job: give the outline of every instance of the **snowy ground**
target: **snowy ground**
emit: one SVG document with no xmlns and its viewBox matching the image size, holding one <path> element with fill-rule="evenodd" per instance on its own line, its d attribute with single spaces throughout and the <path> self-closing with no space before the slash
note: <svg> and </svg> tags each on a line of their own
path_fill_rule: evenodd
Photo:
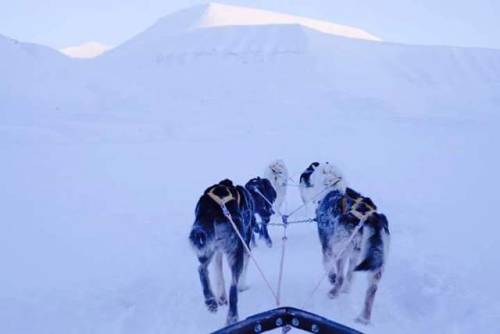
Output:
<svg viewBox="0 0 500 334">
<path fill-rule="evenodd" d="M 325 34 L 297 25 L 267 25 L 224 26 L 226 14 L 220 7 L 200 7 L 160 20 L 155 26 L 120 47 L 92 61 L 71 60 L 47 48 L 20 43 L 0 37 L 0 159 L 0 333 L 12 334 L 79 333 L 207 333 L 224 325 L 226 308 L 215 315 L 206 312 L 196 270 L 197 262 L 187 240 L 197 199 L 206 187 L 228 176 L 240 184 L 261 173 L 271 159 L 284 158 L 295 181 L 310 161 L 331 161 L 341 168 L 352 187 L 371 197 L 389 218 L 392 240 L 390 259 L 376 299 L 372 326 L 364 327 L 352 321 L 361 309 L 366 282 L 360 274 L 351 294 L 334 301 L 327 299 L 325 283 L 311 300 L 308 296 L 323 272 L 319 244 L 314 224 L 290 227 L 282 303 L 310 310 L 369 333 L 497 333 L 500 304 L 498 255 L 495 247 L 500 241 L 496 212 L 499 204 L 499 159 L 500 50 L 410 46 L 342 38 Z M 249 275 L 250 290 L 240 295 L 240 318 L 274 307 L 269 292 L 251 265 Z M 273 229 L 275 248 L 258 247 L 254 252 L 273 282 L 277 282 L 280 230 Z M 291 210 L 301 203 L 296 189 L 290 187 L 286 207 Z M 200 28 L 192 22 L 204 23 L 212 28 Z"/>
<path fill-rule="evenodd" d="M 497 256 L 493 246 L 498 243 L 497 222 L 489 217 L 498 204 L 498 156 L 483 153 L 498 140 L 497 125 L 451 122 L 370 120 L 356 124 L 333 118 L 331 124 L 313 130 L 262 134 L 247 132 L 232 135 L 230 140 L 222 133 L 204 138 L 105 143 L 2 145 L 3 163 L 1 169 L 2 236 L 0 258 L 4 268 L 1 283 L 1 333 L 203 333 L 217 328 L 224 322 L 226 309 L 213 316 L 205 310 L 197 277 L 196 262 L 186 240 L 192 220 L 194 204 L 202 189 L 225 176 L 241 183 L 258 174 L 270 159 L 279 156 L 286 160 L 295 178 L 310 161 L 327 159 L 341 165 L 352 186 L 372 196 L 390 219 L 393 240 L 389 265 L 377 297 L 372 326 L 365 328 L 351 322 L 361 307 L 365 281 L 359 276 L 352 294 L 332 302 L 326 296 L 327 288 L 324 284 L 313 299 L 306 302 L 308 294 L 322 273 L 319 244 L 314 226 L 304 225 L 291 228 L 284 283 L 284 304 L 300 306 L 368 332 L 379 333 L 396 332 L 419 333 L 426 332 L 466 333 L 474 330 L 494 334 L 499 307 Z M 252 288 L 241 295 L 240 312 L 242 317 L 273 307 L 272 299 L 252 266 L 249 277 Z M 272 280 L 276 281 L 279 251 L 261 246 L 255 252 Z M 296 189 L 291 187 L 287 205 L 291 209 L 300 202 Z M 279 230 L 273 230 L 275 241 L 279 246 Z"/>
</svg>

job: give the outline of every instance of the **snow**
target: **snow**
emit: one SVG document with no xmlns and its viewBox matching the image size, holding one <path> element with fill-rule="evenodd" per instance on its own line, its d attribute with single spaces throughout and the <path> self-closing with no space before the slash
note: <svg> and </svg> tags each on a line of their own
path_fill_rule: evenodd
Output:
<svg viewBox="0 0 500 334">
<path fill-rule="evenodd" d="M 302 24 L 260 19 L 261 11 L 247 20 L 226 13 L 253 11 L 215 5 L 197 7 L 163 18 L 150 29 L 96 59 L 74 60 L 46 47 L 17 42 L 0 36 L 0 150 L 3 159 L 0 168 L 0 262 L 3 266 L 0 282 L 0 333 L 207 333 L 224 325 L 225 308 L 214 315 L 205 310 L 196 270 L 196 259 L 187 242 L 196 202 L 204 188 L 228 176 L 240 184 L 259 174 L 272 159 L 283 158 L 294 180 L 313 161 L 330 161 L 339 167 L 352 187 L 373 198 L 378 207 L 388 216 L 392 234 L 390 259 L 375 302 L 372 325 L 367 327 L 352 322 L 360 310 L 366 285 L 363 275 L 356 276 L 352 294 L 329 301 L 325 283 L 311 299 L 308 295 L 323 272 L 316 226 L 304 225 L 290 227 L 283 290 L 284 304 L 305 308 L 368 333 L 406 332 L 497 333 L 499 262 L 495 250 L 500 232 L 495 217 L 498 200 L 500 158 L 494 153 L 499 142 L 500 50 L 402 45 L 341 37 L 323 33 Z M 274 307 L 270 294 L 252 266 L 248 278 L 251 289 L 240 296 L 240 318 Z M 281 230 L 273 228 L 274 248 L 258 247 L 254 253 L 273 283 L 277 281 Z M 301 203 L 298 190 L 290 187 L 285 208 L 290 211 Z"/>
<path fill-rule="evenodd" d="M 98 42 L 87 42 L 76 46 L 72 46 L 68 47 L 62 49 L 61 52 L 71 57 L 76 58 L 94 58 L 98 56 L 111 49 L 111 47 Z"/>
<path fill-rule="evenodd" d="M 289 15 L 268 11 L 242 7 L 213 3 L 204 6 L 205 10 L 203 15 L 194 27 L 201 28 L 224 26 L 247 25 L 253 26 L 258 25 L 283 24 L 296 24 L 325 33 L 339 36 L 377 41 L 381 40 L 379 38 L 360 29 L 330 22 Z"/>
</svg>

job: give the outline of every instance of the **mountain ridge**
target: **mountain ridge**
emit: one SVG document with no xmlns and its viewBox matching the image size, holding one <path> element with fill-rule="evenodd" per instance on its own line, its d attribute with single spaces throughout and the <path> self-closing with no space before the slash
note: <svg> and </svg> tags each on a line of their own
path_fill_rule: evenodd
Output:
<svg viewBox="0 0 500 334">
<path fill-rule="evenodd" d="M 298 25 L 302 27 L 324 33 L 342 37 L 381 42 L 380 38 L 368 33 L 361 29 L 326 21 L 322 21 L 304 17 L 296 16 L 247 7 L 226 5 L 215 3 L 209 3 L 194 6 L 166 15 L 157 20 L 152 26 L 132 37 L 114 49 L 124 49 L 154 43 L 159 43 L 175 36 L 191 32 L 197 30 L 229 27 L 275 25 Z M 113 53 L 112 49 L 109 53 Z"/>
<path fill-rule="evenodd" d="M 500 77 L 500 51 L 450 47 L 416 46 L 351 38 L 324 33 L 297 23 L 205 26 L 201 28 L 193 28 L 194 16 L 207 23 L 207 6 L 196 6 L 169 16 L 124 44 L 94 59 L 82 61 L 69 58 L 51 49 L 56 57 L 19 57 L 16 45 L 9 43 L 0 43 L 13 50 L 0 65 L 0 69 L 5 68 L 0 88 L 0 116 L 7 120 L 39 109 L 49 115 L 55 110 L 69 118 L 77 114 L 86 119 L 102 119 L 106 117 L 155 117 L 176 122 L 175 114 L 163 111 L 172 108 L 191 112 L 197 118 L 206 100 L 213 102 L 218 115 L 231 115 L 243 101 L 253 103 L 263 110 L 271 108 L 277 113 L 282 104 L 295 106 L 297 118 L 303 117 L 300 110 L 307 110 L 312 104 L 325 118 L 334 108 L 345 114 L 355 114 L 360 109 L 375 114 L 403 117 L 424 117 L 476 118 L 482 112 L 487 118 L 495 114 L 495 104 L 499 101 Z M 248 110 L 246 116 L 251 122 L 253 111 Z M 7 110 L 18 110 L 17 114 Z"/>
</svg>

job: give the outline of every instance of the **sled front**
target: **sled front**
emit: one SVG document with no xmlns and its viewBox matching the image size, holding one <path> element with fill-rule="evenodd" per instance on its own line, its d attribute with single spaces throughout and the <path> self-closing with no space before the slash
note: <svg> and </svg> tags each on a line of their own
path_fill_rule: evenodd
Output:
<svg viewBox="0 0 500 334">
<path fill-rule="evenodd" d="M 211 334 L 250 334 L 261 333 L 285 326 L 302 330 L 310 333 L 333 334 L 363 334 L 353 329 L 330 320 L 306 311 L 290 307 L 282 307 L 251 316 L 246 319 L 234 324 L 221 329 Z"/>
</svg>

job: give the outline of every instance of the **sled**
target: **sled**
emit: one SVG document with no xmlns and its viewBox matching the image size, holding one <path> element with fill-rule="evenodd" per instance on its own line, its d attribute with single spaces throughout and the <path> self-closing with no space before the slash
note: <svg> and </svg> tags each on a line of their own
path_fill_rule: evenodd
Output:
<svg viewBox="0 0 500 334">
<path fill-rule="evenodd" d="M 251 316 L 246 319 L 221 329 L 211 334 L 249 334 L 262 333 L 282 327 L 293 328 L 312 333 L 331 334 L 362 334 L 361 332 L 317 315 L 306 311 L 290 307 L 281 307 Z"/>
</svg>

